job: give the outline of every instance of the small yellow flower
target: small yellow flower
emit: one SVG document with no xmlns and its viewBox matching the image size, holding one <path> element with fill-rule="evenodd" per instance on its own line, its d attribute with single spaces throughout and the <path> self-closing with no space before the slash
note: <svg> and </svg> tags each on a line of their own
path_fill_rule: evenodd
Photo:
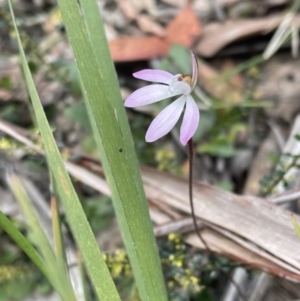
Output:
<svg viewBox="0 0 300 301">
<path fill-rule="evenodd" d="M 185 278 L 181 281 L 183 282 L 181 283 L 184 288 L 187 289 L 188 289 L 191 283 L 190 279 L 189 278 Z"/>
<path fill-rule="evenodd" d="M 13 143 L 9 140 L 5 138 L 1 138 L 3 139 L 0 139 L 0 149 L 5 150 L 9 150 L 9 149 L 11 150 L 16 148 L 17 147 L 15 143 Z"/>
<path fill-rule="evenodd" d="M 199 279 L 197 277 L 193 276 L 191 276 L 190 279 L 193 284 L 198 284 L 199 283 Z"/>
<path fill-rule="evenodd" d="M 172 261 L 170 262 L 174 261 L 175 257 L 172 253 L 170 256 L 169 254 L 169 261 Z"/>
<path fill-rule="evenodd" d="M 120 262 L 121 261 L 125 261 L 126 259 L 126 254 L 124 250 L 119 249 L 115 251 L 115 260 Z"/>
<path fill-rule="evenodd" d="M 122 270 L 122 265 L 117 263 L 116 265 L 115 263 L 112 267 L 111 272 L 113 277 L 115 278 L 119 276 L 121 274 Z"/>
<path fill-rule="evenodd" d="M 178 267 L 182 267 L 183 263 L 179 258 L 177 261 L 176 259 L 173 263 L 173 265 Z"/>
<path fill-rule="evenodd" d="M 173 241 L 171 240 L 175 240 L 178 236 L 178 235 L 174 233 L 170 233 L 168 236 L 168 240 Z"/>
</svg>

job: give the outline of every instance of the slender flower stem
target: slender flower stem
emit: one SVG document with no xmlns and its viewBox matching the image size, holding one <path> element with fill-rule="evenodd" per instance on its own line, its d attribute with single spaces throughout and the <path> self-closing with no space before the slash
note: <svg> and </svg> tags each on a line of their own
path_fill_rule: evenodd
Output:
<svg viewBox="0 0 300 301">
<path fill-rule="evenodd" d="M 192 217 L 195 229 L 198 236 L 205 248 L 209 253 L 210 251 L 210 250 L 207 243 L 206 242 L 203 238 L 201 234 L 200 230 L 198 227 L 196 218 L 195 213 L 193 199 L 193 182 L 192 184 L 193 178 L 193 165 L 194 149 L 193 142 L 192 138 L 188 141 L 189 151 L 189 198 L 191 210 Z"/>
<path fill-rule="evenodd" d="M 195 213 L 193 199 L 193 165 L 194 151 L 194 147 L 192 138 L 188 141 L 189 151 L 189 198 L 191 210 L 192 217 L 194 225 L 195 230 L 200 240 L 204 246 L 206 251 L 207 252 L 209 256 L 214 254 L 213 253 L 204 239 L 197 224 L 197 219 Z M 220 271 L 225 274 L 236 289 L 239 296 L 243 301 L 248 301 L 245 295 L 241 290 L 239 286 L 235 281 L 229 272 L 222 271 L 222 268 L 217 258 L 216 257 L 216 262 L 219 266 L 220 267 Z"/>
</svg>

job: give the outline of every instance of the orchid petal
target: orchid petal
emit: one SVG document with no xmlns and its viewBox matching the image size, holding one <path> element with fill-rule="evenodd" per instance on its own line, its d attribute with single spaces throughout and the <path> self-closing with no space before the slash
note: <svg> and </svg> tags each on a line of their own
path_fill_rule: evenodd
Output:
<svg viewBox="0 0 300 301">
<path fill-rule="evenodd" d="M 196 57 L 195 56 L 191 50 L 192 64 L 192 78 L 191 89 L 193 90 L 196 85 L 198 78 L 198 61 Z"/>
<path fill-rule="evenodd" d="M 152 85 L 146 86 L 135 91 L 125 100 L 125 104 L 123 104 L 127 107 L 133 107 L 142 106 L 157 102 L 164 99 L 180 94 L 182 94 L 179 92 L 174 94 L 169 91 L 169 86 L 165 85 L 153 84 L 155 85 Z"/>
<path fill-rule="evenodd" d="M 171 130 L 175 125 L 179 119 L 184 107 L 186 100 L 186 96 L 182 96 L 176 100 L 169 105 L 157 115 L 157 116 L 152 122 L 150 125 L 146 134 L 146 141 L 148 142 L 152 142 L 157 140 L 165 135 L 171 131 Z"/>
<path fill-rule="evenodd" d="M 158 70 L 146 69 L 135 73 L 133 73 L 133 76 L 139 79 L 146 80 L 144 81 L 156 82 L 160 83 L 169 84 L 173 76 L 171 73 L 161 70 Z"/>
<path fill-rule="evenodd" d="M 199 110 L 197 105 L 192 96 L 188 95 L 186 97 L 186 106 L 184 115 L 182 123 L 180 130 L 180 141 L 182 145 L 186 145 L 188 141 L 192 138 L 196 131 L 198 127 L 200 116 Z"/>
<path fill-rule="evenodd" d="M 172 83 L 170 86 L 170 91 L 176 95 L 180 94 L 187 95 L 191 93 L 191 88 L 189 84 L 185 82 L 181 81 L 179 81 Z"/>
</svg>

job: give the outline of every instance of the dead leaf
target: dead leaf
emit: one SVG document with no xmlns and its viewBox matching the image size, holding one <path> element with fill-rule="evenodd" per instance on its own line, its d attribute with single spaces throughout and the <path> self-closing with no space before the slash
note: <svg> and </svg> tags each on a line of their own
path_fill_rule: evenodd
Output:
<svg viewBox="0 0 300 301">
<path fill-rule="evenodd" d="M 242 75 L 235 76 L 227 81 L 223 81 L 219 79 L 219 72 L 211 66 L 203 61 L 199 61 L 199 80 L 204 89 L 214 96 L 221 99 L 226 103 L 237 103 L 241 102 L 243 98 L 241 92 L 243 88 L 244 81 Z"/>
<path fill-rule="evenodd" d="M 226 256 L 236 261 L 244 263 L 256 268 L 262 269 L 276 275 L 280 275 L 287 278 L 300 280 L 298 270 L 291 271 L 289 266 L 286 270 L 285 263 L 277 264 L 278 260 L 270 255 L 266 252 L 257 248 L 255 249 L 253 245 L 249 244 L 245 241 L 241 241 L 238 237 L 231 233 L 213 225 L 211 229 L 205 228 L 205 224 L 198 219 L 198 227 L 201 232 L 201 235 L 212 251 Z M 193 232 L 194 228 L 192 218 L 184 218 L 173 221 L 165 214 L 157 211 L 150 207 L 151 219 L 158 225 L 154 229 L 155 235 L 159 237 L 161 236 L 165 236 L 171 233 L 184 233 Z M 191 233 L 184 239 L 186 243 L 198 248 L 205 249 L 205 247 L 199 239 L 198 235 L 194 233 Z"/>
<path fill-rule="evenodd" d="M 132 20 L 136 19 L 138 13 L 134 6 L 128 1 L 126 0 L 119 0 L 118 3 L 119 6 L 121 10 L 127 19 L 131 21 Z"/>
<path fill-rule="evenodd" d="M 146 33 L 151 33 L 157 36 L 162 37 L 164 36 L 164 29 L 161 25 L 157 23 L 148 15 L 144 14 L 140 14 L 130 1 L 126 0 L 119 0 L 118 3 L 120 8 L 126 17 L 129 21 L 135 20 L 139 26 L 142 31 Z"/>
<path fill-rule="evenodd" d="M 163 27 L 157 23 L 147 15 L 143 14 L 136 16 L 136 21 L 143 32 L 153 34 L 159 37 L 163 37 L 165 35 L 165 31 Z"/>
<path fill-rule="evenodd" d="M 277 259 L 284 265 L 288 264 L 291 269 L 297 269 L 300 276 L 300 253 L 294 251 L 300 247 L 300 242 L 297 237 L 291 224 L 289 212 L 262 199 L 250 196 L 239 196 L 202 183 L 194 182 L 194 194 L 195 214 L 200 218 L 233 233 L 242 239 L 249 241 L 263 249 Z M 186 180 L 167 174 L 162 173 L 148 168 L 143 168 L 142 174 L 147 197 L 155 198 L 156 197 L 166 204 L 179 211 L 190 214 L 190 208 L 188 198 L 188 184 Z"/>
<path fill-rule="evenodd" d="M 172 44 L 181 44 L 190 49 L 195 42 L 195 40 L 201 35 L 201 28 L 200 23 L 190 6 L 188 6 L 179 13 L 177 17 L 167 26 L 165 33 L 158 27 L 152 30 L 161 35 L 165 34 L 165 38 L 151 37 L 135 38 L 137 37 L 129 37 L 116 39 L 109 42 L 110 49 L 114 62 L 122 62 L 140 60 L 145 60 L 156 57 L 165 56 L 168 52 Z M 149 20 L 147 20 L 148 24 L 147 25 L 149 28 Z M 145 26 L 145 20 L 143 20 L 144 24 Z"/>
<path fill-rule="evenodd" d="M 282 20 L 285 15 L 277 15 L 273 16 L 246 20 L 245 19 L 237 20 L 229 20 L 222 23 L 211 23 L 204 27 L 201 38 L 196 48 L 196 53 L 202 56 L 207 57 L 212 57 L 225 46 L 235 41 L 247 38 L 248 36 L 262 35 L 275 30 Z M 293 24 L 299 26 L 300 22 L 300 15 L 294 18 Z"/>
<path fill-rule="evenodd" d="M 165 35 L 165 31 L 163 27 L 157 23 L 148 15 L 144 14 L 140 14 L 136 7 L 134 6 L 132 2 L 125 0 L 118 0 L 120 8 L 127 19 L 131 21 L 135 20 L 139 26 L 142 31 L 146 33 L 151 33 L 159 37 L 163 37 Z"/>
<path fill-rule="evenodd" d="M 127 1 L 133 6 L 135 10 L 139 12 L 143 10 L 147 10 L 149 12 L 153 12 L 156 6 L 156 5 L 154 0 L 142 0 L 144 1 L 136 0 L 125 0 Z"/>
<path fill-rule="evenodd" d="M 244 191 L 245 195 L 246 194 L 258 195 L 261 189 L 260 181 L 264 175 L 270 174 L 274 167 L 274 163 L 269 160 L 265 160 L 272 154 L 279 155 L 279 148 L 273 133 L 270 133 L 260 145 L 259 149 L 254 160 L 252 161 L 251 165 L 245 186 Z"/>
<path fill-rule="evenodd" d="M 264 269 L 281 277 L 287 277 L 299 281 L 300 277 L 299 253 L 293 251 L 298 248 L 300 243 L 291 224 L 289 212 L 265 200 L 249 196 L 240 196 L 220 190 L 209 185 L 194 182 L 194 189 L 196 214 L 210 229 L 205 228 L 203 234 L 206 240 L 214 251 L 257 268 Z M 170 207 L 166 213 L 150 208 L 151 218 L 158 224 L 169 222 L 173 219 L 170 210 L 175 210 L 177 219 L 179 211 L 182 215 L 190 212 L 188 200 L 188 182 L 184 179 L 144 167 L 142 173 L 147 199 L 154 199 Z M 100 191 L 107 192 L 108 185 L 102 180 L 98 181 L 96 175 L 80 167 L 68 162 L 67 169 L 74 177 Z M 197 236 L 192 234 L 187 238 L 187 242 L 204 249 Z M 89 170 L 97 169 L 95 163 L 88 164 Z M 186 223 L 180 227 L 189 227 Z M 298 223 L 300 219 L 297 215 Z M 165 227 L 171 228 L 167 224 Z"/>
<path fill-rule="evenodd" d="M 201 232 L 202 237 L 208 245 L 211 251 L 225 255 L 233 260 L 247 264 L 260 269 L 263 269 L 273 274 L 292 279 L 299 279 L 300 281 L 298 271 L 290 271 L 289 268 L 286 269 L 279 264 L 274 263 L 272 257 L 266 252 L 259 250 L 258 254 L 252 251 L 250 246 L 245 244 L 245 242 L 240 244 L 236 242 L 237 237 L 219 227 L 213 227 L 213 229 L 208 228 L 198 219 L 198 228 Z M 194 226 L 192 218 L 182 218 L 171 222 L 171 218 L 164 213 L 158 212 L 150 207 L 151 219 L 158 225 L 154 228 L 154 232 L 157 237 L 166 236 L 171 233 L 186 233 L 194 231 Z M 205 249 L 205 247 L 200 240 L 197 234 L 192 233 L 184 238 L 185 242 L 193 246 L 201 249 Z"/>
<path fill-rule="evenodd" d="M 267 271 L 272 274 L 289 279 L 300 281 L 300 274 L 296 271 L 294 272 L 284 268 L 281 266 L 266 258 L 259 256 L 255 253 L 242 246 L 212 230 L 208 229 L 201 231 L 204 239 L 208 244 L 210 246 L 211 250 L 217 253 L 222 254 L 236 261 L 252 266 L 252 267 Z M 190 234 L 185 241 L 195 247 L 203 248 L 200 243 L 199 237 L 195 234 Z"/>
<path fill-rule="evenodd" d="M 256 267 L 267 270 L 281 277 L 288 277 L 300 281 L 300 255 L 298 251 L 300 243 L 290 219 L 290 213 L 286 210 L 276 206 L 266 200 L 257 197 L 236 195 L 199 182 L 194 182 L 194 195 L 195 213 L 209 229 L 202 229 L 205 239 L 214 251 Z M 179 177 L 161 172 L 150 168 L 142 167 L 142 175 L 147 198 L 163 204 L 150 213 L 155 222 L 172 220 L 171 216 L 176 217 L 190 214 L 190 209 L 188 197 L 188 181 Z M 90 171 L 94 170 L 103 173 L 101 166 L 93 160 L 89 162 L 89 170 L 69 162 L 65 163 L 69 173 L 75 178 L 105 194 L 110 194 L 109 187 L 105 180 Z M 10 134 L 29 146 L 33 145 L 28 139 L 17 134 L 10 128 Z M 188 236 L 188 242 L 201 248 L 199 240 L 196 236 Z M 7 133 L 7 128 L 1 126 L 1 130 Z M 160 210 L 165 210 L 167 205 L 167 215 Z M 300 222 L 300 217 L 295 215 L 298 223 Z"/>
<path fill-rule="evenodd" d="M 172 44 L 180 44 L 188 48 L 190 48 L 194 43 L 196 39 L 200 36 L 201 32 L 201 28 L 200 23 L 198 19 L 190 5 L 189 5 L 181 11 L 169 24 L 166 30 L 166 40 Z"/>
<path fill-rule="evenodd" d="M 150 58 L 164 56 L 167 54 L 169 47 L 168 43 L 164 40 L 160 38 L 156 37 L 133 38 L 127 37 L 129 38 L 123 38 L 112 40 L 109 44 L 112 57 L 115 62 L 122 62 L 140 60 L 146 60 Z"/>
<path fill-rule="evenodd" d="M 214 218 L 209 218 L 209 222 L 205 221 L 204 224 L 212 228 L 202 230 L 203 237 L 208 243 L 212 250 L 235 260 L 239 261 L 257 268 L 263 269 L 281 277 L 285 277 L 300 281 L 300 271 L 295 267 L 287 263 L 280 256 L 279 258 L 269 253 L 269 250 L 262 249 L 260 245 L 252 244 L 256 239 L 250 241 L 231 231 L 226 230 L 231 223 L 231 219 L 235 218 L 236 211 L 229 208 L 226 211 L 222 205 L 220 211 L 212 210 L 210 215 Z M 185 232 L 193 229 L 192 219 L 180 220 L 175 221 L 175 228 L 170 224 L 173 214 L 169 212 L 174 209 L 175 218 L 178 219 L 178 210 L 188 212 L 190 207 L 188 205 L 184 211 L 184 205 L 187 201 L 187 197 L 182 196 L 186 201 L 182 202 L 183 198 L 177 199 L 178 191 L 183 191 L 182 187 L 178 187 L 178 190 L 174 189 L 177 185 L 177 181 L 172 183 L 172 176 L 147 168 L 142 168 L 144 179 L 149 176 L 155 185 L 151 189 L 151 185 L 145 181 L 145 186 L 147 198 L 151 200 L 157 197 L 157 201 L 164 204 L 164 206 L 159 206 L 160 209 L 167 205 L 171 206 L 165 211 L 158 210 L 152 207 L 150 209 L 151 218 L 157 224 L 163 224 L 163 230 L 156 228 L 155 232 L 162 235 L 162 231 L 166 234 L 174 231 L 179 232 Z M 99 182 L 96 176 L 78 166 L 71 163 L 67 163 L 67 167 L 70 173 L 81 181 L 84 179 L 82 175 L 86 174 L 85 183 L 90 183 L 95 189 L 107 192 L 107 184 L 101 178 Z M 214 193 L 214 190 L 218 190 L 208 185 L 200 184 L 200 192 L 204 186 L 209 189 L 210 193 L 203 192 L 203 197 L 209 202 L 215 203 L 211 207 L 219 206 L 222 197 Z M 165 185 L 175 192 L 169 195 L 169 192 L 163 191 L 158 188 L 160 179 L 167 177 L 170 181 Z M 198 237 L 194 233 L 187 237 L 186 242 L 203 249 Z M 235 198 L 240 198 L 239 202 L 234 202 L 230 205 L 244 207 L 247 203 L 247 197 L 238 196 L 228 193 Z M 222 226 L 216 226 L 215 223 L 219 218 L 219 214 L 223 209 L 228 218 Z M 291 231 L 292 236 L 292 240 L 288 239 L 287 243 L 297 244 L 299 243 L 293 231 Z M 276 241 L 278 235 L 271 228 L 268 232 L 268 241 L 271 234 Z M 247 218 L 247 214 L 252 214 L 252 212 L 247 212 L 247 207 L 245 207 L 244 213 L 240 215 L 240 219 Z M 271 207 L 289 216 L 288 212 L 280 208 L 271 205 Z M 286 227 L 278 220 L 279 227 L 284 231 Z M 263 221 L 268 229 L 268 219 L 263 217 Z M 94 163 L 87 167 L 95 166 L 91 169 L 98 169 Z M 258 205 L 255 211 L 259 212 L 261 209 Z M 171 201 L 163 202 L 166 197 Z M 187 191 L 187 181 L 181 179 L 185 183 Z M 270 204 L 263 200 L 258 200 L 263 203 Z M 290 224 L 287 224 L 289 231 L 291 230 Z M 243 225 L 241 231 L 246 231 Z M 174 201 L 177 205 L 170 205 Z M 292 251 L 294 246 L 292 244 L 290 250 Z M 203 227 L 200 221 L 200 229 Z M 219 189 L 220 194 L 224 193 Z M 208 212 L 212 209 L 208 207 Z M 161 178 L 157 179 L 158 174 Z M 205 214 L 203 212 L 202 219 Z M 99 170 L 102 174 L 102 169 Z M 266 212 L 266 215 L 271 213 Z M 278 219 L 278 216 L 273 219 Z M 255 233 L 255 236 L 260 233 Z M 282 236 L 283 241 L 285 236 Z M 179 194 L 183 195 L 185 192 Z"/>
</svg>

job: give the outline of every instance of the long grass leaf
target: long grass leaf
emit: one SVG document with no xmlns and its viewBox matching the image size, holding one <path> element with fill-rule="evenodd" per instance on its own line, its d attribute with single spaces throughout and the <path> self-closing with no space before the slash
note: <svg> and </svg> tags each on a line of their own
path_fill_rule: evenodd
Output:
<svg viewBox="0 0 300 301">
<path fill-rule="evenodd" d="M 295 0 L 293 5 L 283 19 L 273 36 L 266 49 L 263 54 L 263 58 L 266 60 L 270 58 L 282 45 L 286 40 L 291 33 L 291 24 L 296 14 L 300 7 L 300 2 L 299 0 Z"/>
<path fill-rule="evenodd" d="M 47 239 L 46 235 L 41 227 L 27 194 L 23 186 L 18 177 L 14 174 L 9 174 L 7 177 L 10 186 L 16 198 L 22 209 L 31 233 L 34 242 L 42 255 L 48 267 L 49 271 L 54 268 L 56 264 L 56 260 L 51 246 L 48 239 Z"/>
<path fill-rule="evenodd" d="M 65 250 L 63 240 L 61 227 L 61 223 L 58 209 L 56 200 L 53 196 L 51 199 L 52 223 L 54 243 L 55 252 L 57 265 L 58 277 L 64 287 L 64 291 L 69 295 L 68 300 L 76 300 L 75 294 L 71 283 L 70 276 L 67 269 L 67 262 Z"/>
<path fill-rule="evenodd" d="M 66 262 L 66 257 L 63 240 L 61 230 L 61 225 L 59 213 L 58 211 L 56 199 L 53 196 L 51 199 L 52 225 L 54 242 L 54 246 L 58 265 L 62 272 L 65 272 Z"/>
<path fill-rule="evenodd" d="M 31 231 L 31 236 L 33 239 L 35 244 L 44 258 L 49 277 L 60 295 L 64 301 L 76 301 L 74 293 L 72 289 L 71 284 L 68 278 L 66 273 L 62 273 L 57 264 L 56 258 L 53 251 L 48 239 L 42 228 L 35 212 L 32 206 L 26 191 L 23 185 L 18 177 L 14 174 L 9 174 L 7 177 L 10 185 L 14 194 L 20 205 L 25 215 L 28 226 Z"/>
<path fill-rule="evenodd" d="M 45 276 L 51 281 L 46 265 L 42 257 L 41 256 L 28 240 L 15 226 L 0 210 L 0 228 L 2 228 L 16 243 L 21 249 L 32 261 Z"/>
<path fill-rule="evenodd" d="M 116 300 L 120 300 L 119 296 L 107 267 L 103 259 L 91 229 L 70 179 L 66 171 L 58 149 L 54 139 L 34 84 L 21 42 L 16 24 L 14 15 L 10 0 L 9 5 L 17 37 L 18 44 L 21 56 L 23 68 L 26 80 L 37 121 L 43 140 L 49 165 L 54 175 L 58 191 L 66 212 L 67 218 L 77 243 L 81 252 L 88 272 L 96 291 L 98 297 L 105 301 Z"/>
<path fill-rule="evenodd" d="M 142 300 L 166 300 L 167 297 L 155 240 L 153 232 L 139 170 L 126 115 L 120 93 L 116 75 L 109 51 L 98 7 L 94 0 L 88 0 L 80 1 L 83 14 L 73 0 L 58 0 L 62 15 L 74 53 L 84 88 L 84 94 L 87 101 L 87 106 L 96 141 L 100 152 L 107 179 L 111 186 L 114 205 L 127 251 L 130 259 L 137 284 Z"/>
</svg>

